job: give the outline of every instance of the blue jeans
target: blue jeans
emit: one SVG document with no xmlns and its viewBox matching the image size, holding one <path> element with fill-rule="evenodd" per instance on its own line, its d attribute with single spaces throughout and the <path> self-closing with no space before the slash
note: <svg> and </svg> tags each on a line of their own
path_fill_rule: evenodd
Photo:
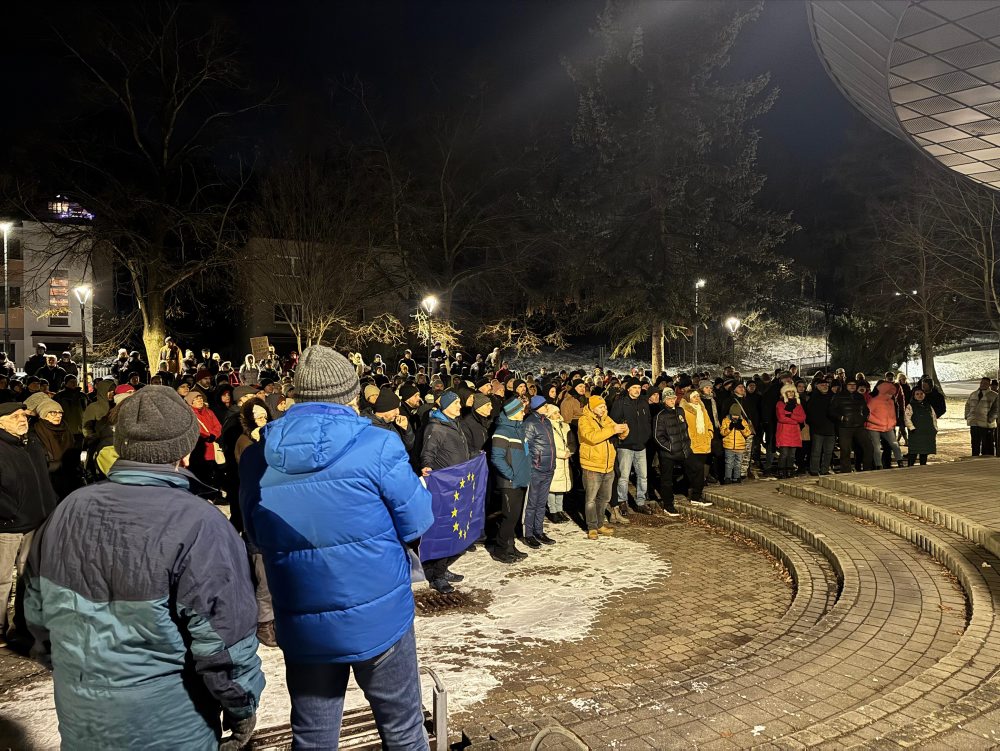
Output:
<svg viewBox="0 0 1000 751">
<path fill-rule="evenodd" d="M 831 435 L 821 435 L 813 433 L 811 437 L 812 444 L 811 448 L 810 467 L 810 472 L 814 474 L 826 474 L 829 472 L 833 454 L 836 437 Z"/>
<path fill-rule="evenodd" d="M 553 474 L 540 474 L 533 472 L 527 492 L 524 521 L 524 534 L 525 538 L 540 536 L 543 532 L 543 525 L 549 494 L 549 488 L 553 478 Z"/>
<path fill-rule="evenodd" d="M 371 707 L 384 748 L 402 751 L 426 751 L 430 748 L 423 724 L 423 715 L 414 631 L 412 625 L 409 631 L 384 653 L 368 660 L 356 663 L 290 663 L 286 665 L 286 681 L 292 704 L 291 719 L 294 749 L 338 749 L 345 694 L 351 670 Z"/>
<path fill-rule="evenodd" d="M 725 466 L 724 479 L 728 481 L 736 481 L 742 478 L 742 458 L 744 452 L 727 449 L 725 449 Z"/>
<path fill-rule="evenodd" d="M 636 493 L 635 500 L 636 506 L 642 506 L 646 503 L 647 480 L 647 466 L 645 449 L 637 451 L 618 447 L 616 460 L 617 484 L 617 499 L 620 504 L 627 507 L 628 499 L 628 487 L 630 472 L 634 468 L 636 475 Z"/>
<path fill-rule="evenodd" d="M 896 459 L 897 465 L 901 465 L 903 460 L 902 453 L 896 437 L 895 430 L 884 431 L 884 432 L 875 431 L 868 429 L 868 434 L 872 443 L 873 449 L 873 458 L 875 469 L 882 469 L 882 452 L 881 441 L 884 439 L 888 444 L 892 453 L 892 458 Z"/>
</svg>

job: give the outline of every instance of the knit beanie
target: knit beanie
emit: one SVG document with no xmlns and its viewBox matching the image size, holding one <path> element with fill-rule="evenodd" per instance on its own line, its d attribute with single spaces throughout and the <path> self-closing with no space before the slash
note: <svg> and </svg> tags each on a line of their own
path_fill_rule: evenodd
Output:
<svg viewBox="0 0 1000 751">
<path fill-rule="evenodd" d="M 63 407 L 58 403 L 51 399 L 45 399 L 37 406 L 35 410 L 39 418 L 44 419 L 49 414 L 56 412 L 63 413 Z"/>
<path fill-rule="evenodd" d="M 458 394 L 450 390 L 442 393 L 439 399 L 440 407 L 442 411 L 448 408 L 452 404 L 459 399 Z"/>
<path fill-rule="evenodd" d="M 342 355 L 331 348 L 321 345 L 315 345 L 305 349 L 299 358 L 294 377 L 297 402 L 329 402 L 343 404 L 349 404 L 358 396 L 360 389 L 359 379 L 354 366 Z"/>
<path fill-rule="evenodd" d="M 676 398 L 676 393 L 674 389 L 668 386 L 667 386 L 662 389 L 661 396 L 663 399 L 672 398 Z"/>
<path fill-rule="evenodd" d="M 519 397 L 514 397 L 505 404 L 503 408 L 504 413 L 509 417 L 511 417 L 518 414 L 524 410 L 524 404 Z"/>
<path fill-rule="evenodd" d="M 24 408 L 37 414 L 38 407 L 46 401 L 52 399 L 45 392 L 37 392 L 27 397 L 24 401 Z"/>
<path fill-rule="evenodd" d="M 370 382 L 369 384 L 365 385 L 362 391 L 363 398 L 366 403 L 372 403 L 378 398 L 380 391 L 379 387 Z"/>
<path fill-rule="evenodd" d="M 730 408 L 729 411 L 730 416 L 734 416 L 737 417 L 741 416 L 742 412 L 739 403 L 733 403 Z"/>
<path fill-rule="evenodd" d="M 596 410 L 598 407 L 607 405 L 605 401 L 602 397 L 594 395 L 590 397 L 588 401 L 588 405 L 591 410 Z"/>
<path fill-rule="evenodd" d="M 548 402 L 544 396 L 536 395 L 530 399 L 530 408 L 534 411 L 536 411 L 545 404 Z"/>
<path fill-rule="evenodd" d="M 409 399 L 413 396 L 419 394 L 419 388 L 415 385 L 411 383 L 404 383 L 399 390 L 399 397 L 401 401 L 405 401 Z"/>
<path fill-rule="evenodd" d="M 183 397 L 186 403 L 193 407 L 195 402 L 199 398 L 204 399 L 204 395 L 201 391 L 197 390 L 193 390 Z"/>
<path fill-rule="evenodd" d="M 199 426 L 194 412 L 174 390 L 168 387 L 152 385 L 143 389 L 120 405 L 114 438 L 114 448 L 121 459 L 152 464 L 173 464 L 192 452 L 199 437 Z"/>
<path fill-rule="evenodd" d="M 400 407 L 400 399 L 389 387 L 383 387 L 378 393 L 373 405 L 373 411 L 376 413 L 386 413 L 391 411 Z"/>
<path fill-rule="evenodd" d="M 473 395 L 472 408 L 475 412 L 485 406 L 490 406 L 492 409 L 492 401 L 487 395 L 477 392 Z"/>
</svg>

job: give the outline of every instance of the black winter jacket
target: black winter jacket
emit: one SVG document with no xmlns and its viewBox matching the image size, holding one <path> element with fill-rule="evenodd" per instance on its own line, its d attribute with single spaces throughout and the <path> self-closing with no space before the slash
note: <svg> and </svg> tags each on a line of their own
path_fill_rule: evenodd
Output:
<svg viewBox="0 0 1000 751">
<path fill-rule="evenodd" d="M 440 410 L 433 410 L 424 428 L 420 454 L 420 467 L 429 467 L 433 470 L 438 470 L 466 462 L 472 455 L 466 437 L 457 420 L 448 419 Z"/>
<path fill-rule="evenodd" d="M 475 412 L 471 412 L 463 416 L 460 421 L 461 428 L 465 434 L 468 445 L 473 452 L 482 451 L 486 449 L 487 445 L 490 441 L 490 432 L 493 421 L 491 417 L 484 418 L 480 416 Z"/>
<path fill-rule="evenodd" d="M 837 426 L 831 416 L 831 406 L 834 395 L 829 392 L 825 394 L 815 390 L 804 404 L 808 424 L 812 434 L 826 436 L 836 436 Z"/>
<path fill-rule="evenodd" d="M 23 440 L 0 429 L 0 533 L 27 533 L 37 528 L 55 509 L 58 499 L 51 483 L 45 452 L 33 432 L 29 432 L 27 439 Z"/>
<path fill-rule="evenodd" d="M 405 432 L 393 421 L 384 421 L 373 414 L 368 416 L 373 426 L 387 431 L 396 433 L 400 438 L 407 453 L 411 454 L 414 448 L 415 442 L 415 436 L 412 427 L 409 423 Z"/>
<path fill-rule="evenodd" d="M 677 461 L 692 457 L 690 438 L 683 410 L 678 404 L 673 410 L 666 406 L 657 416 L 654 432 L 654 437 L 660 449 L 669 459 Z"/>
<path fill-rule="evenodd" d="M 834 424 L 839 428 L 854 428 L 863 427 L 869 415 L 869 410 L 863 394 L 845 391 L 836 395 L 830 402 L 829 414 Z"/>
<path fill-rule="evenodd" d="M 640 394 L 639 399 L 632 400 L 625 391 L 615 400 L 609 411 L 609 416 L 614 422 L 628 424 L 629 432 L 626 438 L 618 440 L 617 447 L 634 451 L 644 450 L 652 432 L 650 415 L 648 402 L 646 397 Z"/>
</svg>

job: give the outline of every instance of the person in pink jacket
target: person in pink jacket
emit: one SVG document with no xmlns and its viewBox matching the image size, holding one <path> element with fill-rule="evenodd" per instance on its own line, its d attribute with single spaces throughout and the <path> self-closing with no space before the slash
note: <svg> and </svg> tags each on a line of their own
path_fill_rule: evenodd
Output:
<svg viewBox="0 0 1000 751">
<path fill-rule="evenodd" d="M 895 430 L 897 423 L 896 400 L 897 387 L 894 383 L 886 381 L 878 385 L 877 391 L 869 401 L 868 405 L 870 413 L 865 425 L 873 446 L 873 457 L 875 469 L 883 469 L 882 442 L 885 441 L 892 453 L 892 457 L 900 468 L 904 466 L 902 453 L 897 439 Z M 887 460 L 890 468 L 892 460 Z"/>
<path fill-rule="evenodd" d="M 776 405 L 777 426 L 775 431 L 776 443 L 779 452 L 778 471 L 778 478 L 789 478 L 795 473 L 794 460 L 796 449 L 802 446 L 801 430 L 806 421 L 806 414 L 798 398 L 797 388 L 792 384 L 786 384 L 781 389 L 780 393 L 781 399 Z"/>
</svg>

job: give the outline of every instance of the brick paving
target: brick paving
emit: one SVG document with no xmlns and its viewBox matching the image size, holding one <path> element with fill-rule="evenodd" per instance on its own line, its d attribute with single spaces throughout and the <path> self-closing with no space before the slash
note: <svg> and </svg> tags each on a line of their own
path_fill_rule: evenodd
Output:
<svg viewBox="0 0 1000 751">
<path fill-rule="evenodd" d="M 1000 459 L 978 459 L 898 470 L 711 488 L 712 508 L 682 507 L 686 518 L 619 530 L 620 537 L 643 545 L 621 548 L 649 558 L 650 567 L 670 563 L 670 575 L 647 578 L 641 587 L 611 587 L 593 622 L 576 637 L 547 641 L 508 627 L 469 635 L 502 667 L 497 684 L 474 706 L 457 704 L 449 720 L 454 733 L 462 730 L 472 749 L 527 749 L 539 730 L 556 727 L 576 734 L 593 749 L 688 748 L 903 748 L 986 749 L 1000 745 L 1000 617 L 1000 493 Z M 32 679 L 32 667 L 8 657 L 0 666 L 10 693 Z M 549 735 L 541 750 L 579 748 L 563 736 Z M 567 540 L 584 566 L 593 542 Z M 555 575 L 543 567 L 505 577 Z M 435 617 L 426 616 L 419 630 L 426 634 Z M 590 576 L 587 587 L 602 587 L 601 580 Z"/>
</svg>

